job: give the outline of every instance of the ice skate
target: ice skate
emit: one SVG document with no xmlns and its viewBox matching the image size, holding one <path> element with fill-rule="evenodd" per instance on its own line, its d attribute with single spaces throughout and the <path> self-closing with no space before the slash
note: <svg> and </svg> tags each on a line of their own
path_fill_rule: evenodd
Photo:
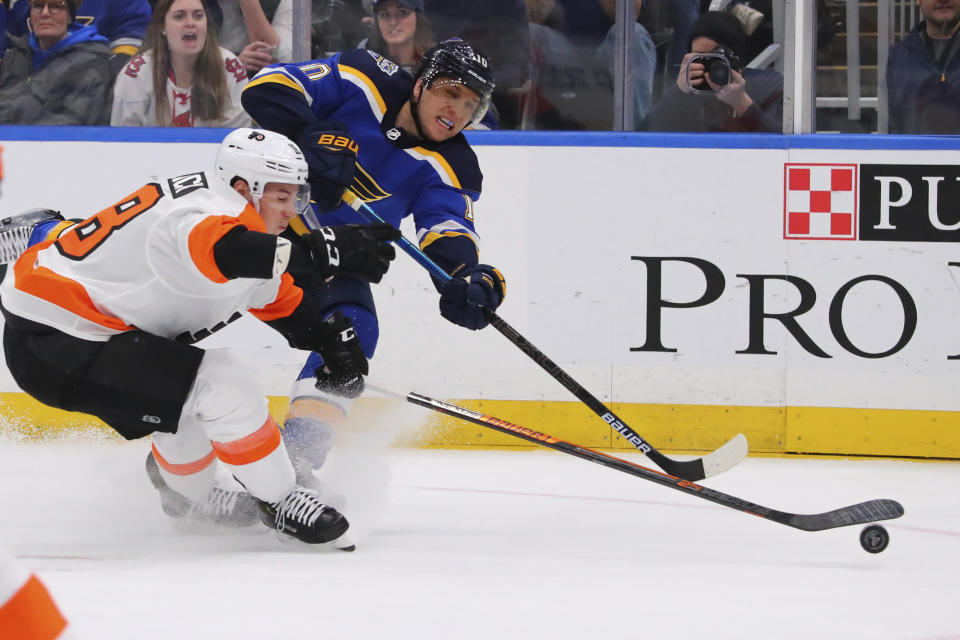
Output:
<svg viewBox="0 0 960 640">
<path fill-rule="evenodd" d="M 270 528 L 309 544 L 319 544 L 337 541 L 350 528 L 346 518 L 335 509 L 322 503 L 315 491 L 297 485 L 288 495 L 278 502 L 270 503 L 258 500 L 261 521 Z"/>
<path fill-rule="evenodd" d="M 148 476 L 160 495 L 162 509 L 166 515 L 175 518 L 198 522 L 208 522 L 219 526 L 238 527 L 250 527 L 259 520 L 259 510 L 256 499 L 245 491 L 239 490 L 231 490 L 215 486 L 205 502 L 200 503 L 189 499 L 168 486 L 161 475 L 153 454 L 149 453 L 146 462 L 146 468 Z"/>
</svg>

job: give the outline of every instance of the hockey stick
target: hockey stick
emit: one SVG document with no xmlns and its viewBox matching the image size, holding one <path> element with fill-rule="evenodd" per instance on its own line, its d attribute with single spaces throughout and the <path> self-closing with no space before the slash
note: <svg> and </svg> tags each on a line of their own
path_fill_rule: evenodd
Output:
<svg viewBox="0 0 960 640">
<path fill-rule="evenodd" d="M 406 396 L 409 402 L 489 428 L 549 448 L 678 490 L 718 504 L 805 531 L 817 531 L 896 518 L 905 514 L 902 505 L 892 499 L 877 499 L 817 514 L 794 514 L 765 507 L 722 492 L 609 455 L 599 451 L 573 444 L 501 419 L 411 392 Z"/>
<path fill-rule="evenodd" d="M 630 443 L 663 469 L 669 473 L 691 481 L 696 481 L 716 475 L 736 465 L 746 457 L 749 448 L 746 439 L 742 434 L 738 434 L 718 449 L 701 458 L 684 461 L 669 458 L 655 448 L 541 351 L 493 311 L 484 309 L 487 318 L 491 325 L 548 373 Z M 397 242 L 401 249 L 442 282 L 452 278 L 404 235 Z M 343 199 L 368 222 L 385 222 L 382 218 L 352 192 L 346 191 Z"/>
</svg>

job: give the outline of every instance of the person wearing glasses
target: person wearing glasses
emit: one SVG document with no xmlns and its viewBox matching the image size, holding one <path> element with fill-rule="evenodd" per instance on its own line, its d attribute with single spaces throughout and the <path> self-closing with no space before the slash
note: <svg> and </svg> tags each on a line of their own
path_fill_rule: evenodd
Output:
<svg viewBox="0 0 960 640">
<path fill-rule="evenodd" d="M 121 69 L 141 45 L 151 14 L 151 7 L 148 0 L 81 0 L 75 20 L 81 24 L 95 26 L 99 34 L 108 39 L 110 48 L 110 61 L 113 77 Z M 27 33 L 27 23 L 30 3 L 24 0 L 20 0 L 10 5 L 7 29 L 11 35 L 23 35 Z M 0 58 L 5 45 L 0 41 Z M 0 5 L 5 4 L 0 0 Z"/>
<path fill-rule="evenodd" d="M 143 46 L 117 77 L 110 120 L 112 126 L 236 127 L 247 126 L 251 121 L 240 105 L 240 94 L 248 81 L 246 69 L 238 57 L 219 45 L 214 29 L 210 25 L 204 3 L 200 0 L 160 0 L 155 7 Z"/>
<path fill-rule="evenodd" d="M 414 75 L 426 51 L 435 44 L 432 28 L 428 19 L 424 14 L 423 0 L 379 0 L 373 4 L 374 28 L 364 48 L 377 52 L 396 63 L 409 74 Z"/>
<path fill-rule="evenodd" d="M 75 23 L 79 0 L 30 0 L 29 35 L 24 37 L 11 36 L 0 70 L 0 124 L 64 125 L 101 125 L 107 123 L 111 75 L 108 60 L 110 54 L 106 38 L 99 35 L 95 27 Z"/>
</svg>

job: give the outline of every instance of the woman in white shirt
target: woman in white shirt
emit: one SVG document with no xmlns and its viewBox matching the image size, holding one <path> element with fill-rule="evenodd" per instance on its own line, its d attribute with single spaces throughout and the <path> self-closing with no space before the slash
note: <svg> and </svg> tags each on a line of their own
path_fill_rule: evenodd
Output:
<svg viewBox="0 0 960 640">
<path fill-rule="evenodd" d="M 207 16 L 201 0 L 158 0 L 141 49 L 118 75 L 114 90 L 111 126 L 246 127 L 252 122 L 241 106 L 240 95 L 248 80 L 245 68 L 238 58 L 218 45 L 215 34 L 209 31 Z"/>
</svg>

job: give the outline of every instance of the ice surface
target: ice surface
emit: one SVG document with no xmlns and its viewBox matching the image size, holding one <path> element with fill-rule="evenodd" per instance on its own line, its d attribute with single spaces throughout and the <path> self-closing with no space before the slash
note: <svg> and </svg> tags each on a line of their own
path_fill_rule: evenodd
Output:
<svg viewBox="0 0 960 640">
<path fill-rule="evenodd" d="M 887 525 L 891 546 L 878 556 L 859 548 L 859 526 L 809 534 L 709 503 L 636 478 L 551 451 L 462 451 L 340 448 L 332 455 L 325 479 L 346 497 L 358 550 L 351 554 L 284 543 L 263 526 L 244 530 L 199 529 L 173 525 L 164 515 L 142 468 L 148 442 L 82 441 L 53 443 L 0 442 L 0 541 L 42 577 L 80 637 L 88 640 L 324 638 L 445 638 L 811 638 L 932 639 L 960 638 L 957 580 L 960 569 L 960 463 L 752 458 L 704 484 L 769 507 L 796 512 L 819 512 L 873 498 L 894 498 L 905 504 L 906 516 Z"/>
</svg>

